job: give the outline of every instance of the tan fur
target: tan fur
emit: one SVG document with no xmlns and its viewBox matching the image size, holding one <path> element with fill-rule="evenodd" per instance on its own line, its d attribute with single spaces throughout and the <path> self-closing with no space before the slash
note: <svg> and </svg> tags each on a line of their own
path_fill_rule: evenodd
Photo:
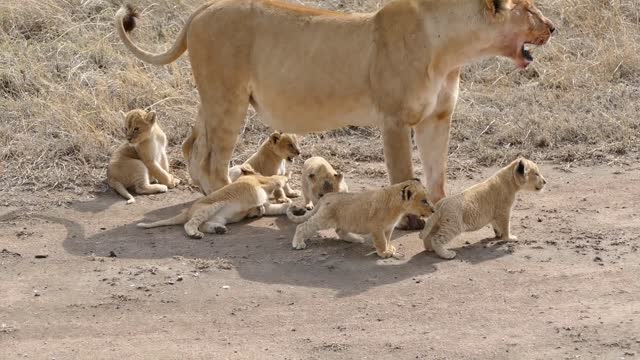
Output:
<svg viewBox="0 0 640 360">
<path fill-rule="evenodd" d="M 452 259 L 457 254 L 453 251 L 447 250 L 443 246 L 462 232 L 473 231 L 480 229 L 488 224 L 492 225 L 497 238 L 511 240 L 517 240 L 510 232 L 510 216 L 516 193 L 523 190 L 534 191 L 541 191 L 546 183 L 536 164 L 530 160 L 519 158 L 511 163 L 483 182 L 475 185 L 456 195 L 447 197 L 436 204 L 436 211 L 427 221 L 424 229 L 420 234 L 427 251 L 434 250 L 441 258 Z"/>
<path fill-rule="evenodd" d="M 363 14 L 346 14 L 291 5 L 275 0 L 219 0 L 203 5 L 191 15 L 172 46 L 163 54 L 153 54 L 143 51 L 131 42 L 122 24 L 132 20 L 131 12 L 122 7 L 116 14 L 117 31 L 126 47 L 141 60 L 158 65 L 171 63 L 187 50 L 201 101 L 198 117 L 207 139 L 193 145 L 204 147 L 195 154 L 200 167 L 198 182 L 209 192 L 228 184 L 228 165 L 249 104 L 255 108 L 263 122 L 273 128 L 300 134 L 342 127 L 346 125 L 377 126 L 383 130 L 384 151 L 391 184 L 412 178 L 410 127 L 414 127 L 429 193 L 434 202 L 444 197 L 447 152 L 451 117 L 457 100 L 460 69 L 462 65 L 491 56 L 511 57 L 519 68 L 528 64 L 521 49 L 524 43 L 545 44 L 555 28 L 529 0 L 394 0 L 375 12 Z"/>
<path fill-rule="evenodd" d="M 231 181 L 235 181 L 241 174 L 241 166 L 249 164 L 256 172 L 265 176 L 280 175 L 286 175 L 286 162 L 292 162 L 294 158 L 300 154 L 297 135 L 293 134 L 288 134 L 275 131 L 264 141 L 256 152 L 241 165 L 237 165 L 229 169 L 229 176 Z M 300 191 L 294 190 L 293 191 L 287 183 L 283 189 L 279 189 L 274 192 L 274 197 L 278 203 L 291 202 L 288 197 L 300 197 Z"/>
<path fill-rule="evenodd" d="M 305 207 L 309 210 L 313 209 L 314 204 L 318 203 L 319 199 L 328 193 L 335 192 L 348 192 L 348 187 L 342 174 L 335 171 L 328 161 L 321 157 L 316 156 L 308 159 L 304 162 L 302 173 L 302 191 L 304 199 Z"/>
<path fill-rule="evenodd" d="M 403 215 L 408 214 L 419 216 L 427 216 L 432 213 L 432 208 L 427 199 L 428 195 L 426 189 L 417 179 L 413 179 L 377 190 L 368 191 L 357 193 L 329 193 L 322 197 L 314 209 L 301 216 L 295 216 L 295 212 L 288 211 L 287 215 L 294 223 L 304 222 L 297 226 L 292 245 L 296 249 L 302 249 L 306 247 L 305 240 L 313 235 L 319 230 L 335 228 L 338 235 L 342 240 L 352 242 L 363 242 L 362 238 L 353 234 L 371 234 L 378 255 L 384 258 L 394 256 L 396 252 L 395 247 L 390 243 L 393 228 Z"/>
<path fill-rule="evenodd" d="M 171 218 L 150 223 L 138 223 L 139 227 L 148 228 L 171 225 L 184 224 L 185 230 L 190 237 L 200 238 L 204 236 L 203 232 L 209 233 L 222 234 L 227 232 L 226 224 L 237 222 L 245 218 L 247 213 L 256 208 L 261 208 L 261 214 L 272 215 L 281 215 L 285 214 L 289 204 L 270 204 L 268 200 L 268 194 L 276 189 L 281 189 L 288 181 L 286 176 L 277 175 L 266 177 L 250 171 L 247 175 L 242 175 L 234 182 L 196 201 L 190 208 Z"/>
<path fill-rule="evenodd" d="M 126 190 L 131 187 L 139 194 L 149 194 L 166 192 L 168 188 L 174 188 L 180 181 L 169 173 L 169 162 L 166 154 L 167 140 L 166 135 L 158 125 L 155 112 L 146 112 L 136 108 L 123 115 L 126 129 L 127 141 L 120 145 L 111 157 L 107 170 L 107 179 L 109 186 L 126 199 L 128 204 L 135 202 L 135 198 Z M 151 180 L 156 180 L 161 184 L 151 184 Z"/>
</svg>

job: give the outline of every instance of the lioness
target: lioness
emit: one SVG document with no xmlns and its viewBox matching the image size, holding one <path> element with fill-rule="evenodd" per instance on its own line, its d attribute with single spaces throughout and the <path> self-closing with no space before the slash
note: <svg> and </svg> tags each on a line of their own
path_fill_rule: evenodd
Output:
<svg viewBox="0 0 640 360">
<path fill-rule="evenodd" d="M 390 241 L 393 229 L 402 216 L 408 213 L 418 216 L 428 216 L 433 210 L 427 198 L 427 191 L 417 178 L 397 184 L 388 186 L 381 189 L 356 193 L 337 192 L 326 194 L 312 210 L 303 215 L 297 215 L 297 211 L 287 210 L 287 216 L 295 223 L 305 222 L 297 226 L 292 245 L 294 249 L 302 249 L 306 247 L 305 240 L 313 235 L 319 230 L 334 228 L 340 239 L 350 242 L 363 242 L 363 239 L 354 234 L 371 234 L 378 256 L 385 258 L 395 256 L 396 250 Z"/>
<path fill-rule="evenodd" d="M 465 190 L 459 194 L 445 198 L 435 205 L 436 211 L 427 221 L 423 230 L 420 234 L 427 251 L 435 251 L 441 258 L 450 259 L 455 257 L 456 253 L 443 247 L 448 242 L 463 232 L 475 231 L 491 223 L 494 230 L 496 237 L 501 239 L 516 240 L 517 238 L 510 233 L 510 216 L 516 193 L 523 190 L 534 191 L 541 191 L 546 183 L 536 164 L 530 160 L 519 158 L 500 170 L 488 179 Z"/>
<path fill-rule="evenodd" d="M 492 56 L 509 56 L 519 68 L 525 68 L 533 59 L 526 44 L 542 45 L 547 42 L 555 27 L 534 5 L 532 0 L 394 0 L 375 12 L 347 14 L 295 5 L 275 0 L 222 0 L 208 3 L 197 9 L 188 19 L 173 45 L 164 53 L 152 54 L 134 45 L 126 33 L 135 27 L 135 12 L 129 7 L 120 8 L 115 17 L 117 31 L 125 46 L 137 57 L 146 62 L 159 65 L 171 63 L 187 50 L 201 101 L 198 116 L 205 124 L 206 148 L 198 152 L 202 175 L 209 180 L 200 182 L 208 193 L 229 183 L 228 165 L 249 104 L 254 107 L 265 124 L 283 131 L 301 134 L 353 125 L 377 126 L 383 130 L 384 153 L 391 183 L 397 183 L 413 177 L 410 128 L 414 128 L 431 200 L 435 202 L 444 197 L 447 153 L 451 118 L 457 98 L 461 65 Z M 415 220 L 409 227 L 417 228 L 420 224 Z"/>
<path fill-rule="evenodd" d="M 138 223 L 137 227 L 149 228 L 172 225 L 183 224 L 188 235 L 193 238 L 202 238 L 204 233 L 225 234 L 228 230 L 226 224 L 237 222 L 245 218 L 247 213 L 256 208 L 261 208 L 260 215 L 284 215 L 290 204 L 271 204 L 268 199 L 268 194 L 276 189 L 281 189 L 288 181 L 288 177 L 279 175 L 269 176 L 263 176 L 253 171 L 250 166 L 243 165 L 242 175 L 234 182 L 196 201 L 190 208 L 171 218 L 150 223 Z"/>
<path fill-rule="evenodd" d="M 109 186 L 126 199 L 128 205 L 135 202 L 134 197 L 128 192 L 127 188 L 133 188 L 139 194 L 164 193 L 169 188 L 174 188 L 180 181 L 169 173 L 169 164 L 166 153 L 167 139 L 165 134 L 156 122 L 156 113 L 152 111 L 147 113 L 139 108 L 126 113 L 121 112 L 125 124 L 127 141 L 122 143 L 113 154 L 107 168 L 107 179 Z M 161 184 L 150 184 L 152 179 L 157 180 Z"/>
</svg>

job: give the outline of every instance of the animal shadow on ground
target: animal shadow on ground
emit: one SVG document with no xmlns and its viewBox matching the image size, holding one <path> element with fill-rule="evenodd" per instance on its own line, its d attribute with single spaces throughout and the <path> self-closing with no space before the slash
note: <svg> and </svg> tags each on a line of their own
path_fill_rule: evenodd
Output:
<svg viewBox="0 0 640 360">
<path fill-rule="evenodd" d="M 332 239 L 315 238 L 308 241 L 308 248 L 300 251 L 291 250 L 291 242 L 296 226 L 284 217 L 265 217 L 229 225 L 230 233 L 223 235 L 206 234 L 204 239 L 197 240 L 187 237 L 182 226 L 176 226 L 142 229 L 135 226 L 139 220 L 87 236 L 84 227 L 73 220 L 47 216 L 39 217 L 62 225 L 68 230 L 63 246 L 69 253 L 77 255 L 115 256 L 119 258 L 148 259 L 170 258 L 174 256 L 211 259 L 224 258 L 231 261 L 240 277 L 254 282 L 332 289 L 336 291 L 338 297 L 355 295 L 376 287 L 431 273 L 437 270 L 435 265 L 444 260 L 431 253 L 421 252 L 413 256 L 400 259 L 378 259 L 370 240 L 362 244 L 354 244 Z M 505 256 L 508 252 L 497 246 L 487 246 L 479 241 L 475 244 L 456 249 L 458 255 L 456 260 L 475 264 Z M 153 221 L 173 216 L 192 203 L 186 203 L 151 211 L 145 215 L 144 221 Z M 415 234 L 395 231 L 396 241 L 420 241 Z"/>
<path fill-rule="evenodd" d="M 96 197 L 94 199 L 87 201 L 77 201 L 72 204 L 72 208 L 78 212 L 89 213 L 99 213 L 106 210 L 115 204 L 121 202 L 125 203 L 125 199 L 120 196 L 112 191 L 107 191 L 107 192 L 96 194 Z M 133 193 L 135 198 L 137 194 Z"/>
</svg>

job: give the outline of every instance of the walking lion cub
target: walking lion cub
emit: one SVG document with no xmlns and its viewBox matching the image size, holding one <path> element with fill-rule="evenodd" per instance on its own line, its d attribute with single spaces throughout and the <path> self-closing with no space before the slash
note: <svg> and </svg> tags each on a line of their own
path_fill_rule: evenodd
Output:
<svg viewBox="0 0 640 360">
<path fill-rule="evenodd" d="M 371 234 L 377 254 L 384 259 L 396 255 L 396 249 L 390 242 L 393 229 L 400 219 L 406 214 L 411 214 L 424 217 L 432 213 L 433 209 L 428 201 L 427 191 L 417 178 L 389 186 L 381 189 L 357 193 L 339 192 L 334 192 L 324 195 L 312 210 L 298 216 L 304 209 L 296 211 L 287 211 L 288 218 L 296 223 L 301 223 L 296 229 L 292 244 L 294 249 L 303 249 L 307 246 L 304 241 L 320 230 L 331 228 L 335 228 L 338 235 L 343 241 L 363 243 L 363 239 L 353 234 Z"/>
<path fill-rule="evenodd" d="M 435 251 L 441 258 L 450 259 L 455 258 L 456 252 L 444 248 L 445 244 L 463 232 L 478 230 L 491 223 L 497 238 L 514 240 L 518 239 L 510 233 L 510 215 L 517 191 L 541 191 L 546 183 L 537 166 L 534 162 L 523 158 L 518 158 L 483 182 L 475 185 L 456 195 L 445 198 L 438 202 L 435 207 L 436 211 L 427 221 L 420 236 L 427 251 Z"/>
<path fill-rule="evenodd" d="M 169 162 L 166 154 L 167 142 L 166 136 L 156 121 L 156 113 L 152 111 L 148 113 L 140 109 L 135 109 L 125 113 L 121 112 L 125 123 L 127 141 L 121 144 L 111 157 L 107 170 L 107 179 L 109 186 L 126 199 L 128 204 L 135 203 L 134 197 L 126 190 L 131 187 L 139 194 L 165 193 L 168 188 L 174 188 L 180 181 L 169 173 Z M 152 180 L 156 180 L 161 184 L 151 184 Z"/>
</svg>

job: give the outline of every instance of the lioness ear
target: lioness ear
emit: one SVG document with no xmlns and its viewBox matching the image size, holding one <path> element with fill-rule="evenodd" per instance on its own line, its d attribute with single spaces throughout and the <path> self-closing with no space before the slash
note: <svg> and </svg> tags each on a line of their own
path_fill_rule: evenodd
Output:
<svg viewBox="0 0 640 360">
<path fill-rule="evenodd" d="M 525 165 L 523 160 L 521 159 L 520 159 L 516 168 L 516 172 L 521 175 L 524 175 L 525 173 Z"/>
<path fill-rule="evenodd" d="M 154 124 L 156 119 L 156 113 L 155 111 L 151 111 L 147 113 L 146 118 L 147 123 L 152 124 Z"/>
<path fill-rule="evenodd" d="M 270 136 L 270 138 L 273 143 L 273 144 L 277 144 L 281 137 L 281 133 L 278 131 L 274 131 Z"/>
</svg>

